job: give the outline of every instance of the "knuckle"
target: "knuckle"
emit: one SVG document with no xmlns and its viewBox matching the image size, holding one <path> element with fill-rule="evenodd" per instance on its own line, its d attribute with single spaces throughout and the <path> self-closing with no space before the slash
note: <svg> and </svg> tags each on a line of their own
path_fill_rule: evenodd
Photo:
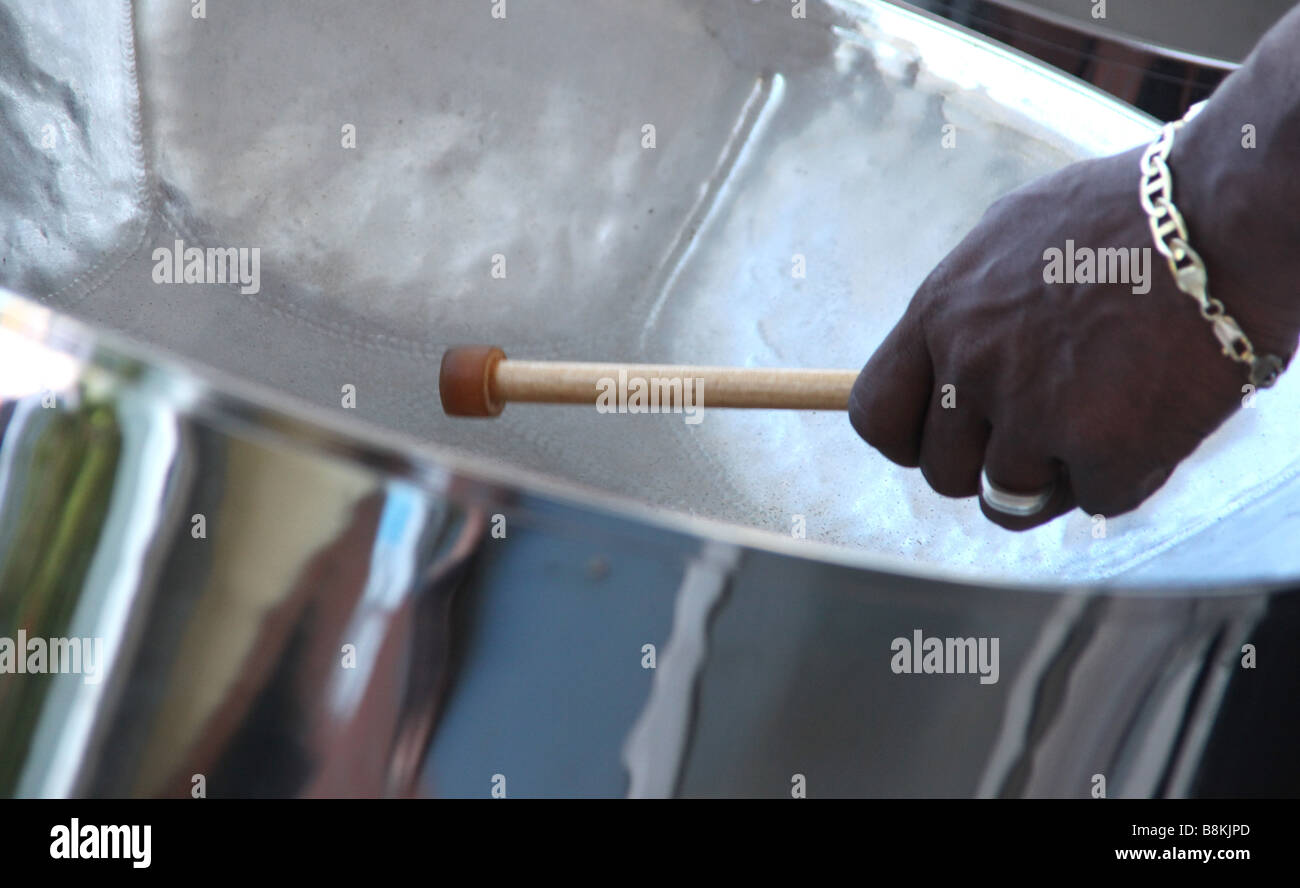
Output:
<svg viewBox="0 0 1300 888">
<path fill-rule="evenodd" d="M 918 462 L 914 447 L 908 443 L 899 441 L 882 441 L 878 443 L 869 441 L 880 453 L 892 462 L 904 468 L 917 468 Z"/>
<path fill-rule="evenodd" d="M 1134 461 L 1124 462 L 1110 461 L 1104 465 L 1082 472 L 1071 473 L 1078 506 L 1089 514 L 1115 517 L 1135 510 L 1163 485 L 1171 471 L 1165 467 L 1148 467 Z"/>
<path fill-rule="evenodd" d="M 949 498 L 967 498 L 978 494 L 978 471 L 970 472 L 948 460 L 937 459 L 930 454 L 923 452 L 919 467 L 922 475 L 927 483 L 936 493 Z"/>
<path fill-rule="evenodd" d="M 849 411 L 850 422 L 856 433 L 866 442 L 891 461 L 907 468 L 915 468 L 918 463 L 918 455 L 911 434 L 901 426 L 896 418 L 898 413 L 877 400 L 864 404 L 857 400 L 855 387 L 855 395 Z"/>
<path fill-rule="evenodd" d="M 1090 515 L 1101 515 L 1108 518 L 1117 516 L 1133 510 L 1145 499 L 1145 495 L 1141 495 L 1132 488 L 1116 488 L 1112 486 L 1100 487 L 1093 485 L 1080 489 L 1076 488 L 1076 497 L 1079 507 Z"/>
</svg>

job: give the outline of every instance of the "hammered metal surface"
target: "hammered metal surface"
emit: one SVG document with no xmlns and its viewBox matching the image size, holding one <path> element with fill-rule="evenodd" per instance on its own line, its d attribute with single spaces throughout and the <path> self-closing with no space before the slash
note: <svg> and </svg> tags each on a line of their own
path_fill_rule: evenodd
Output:
<svg viewBox="0 0 1300 888">
<path fill-rule="evenodd" d="M 1140 568 L 1155 579 L 1208 578 L 1216 561 L 1202 532 L 1296 479 L 1294 438 L 1300 383 L 1284 377 L 1264 410 L 1243 411 L 1191 458 L 1158 495 L 1096 540 L 1088 516 L 1077 513 L 1026 535 L 1010 535 L 986 523 L 972 501 L 946 501 L 863 445 L 841 415 L 711 411 L 698 427 L 669 416 L 605 416 L 588 409 L 513 405 L 495 423 L 446 419 L 437 407 L 437 359 L 448 344 L 495 343 L 515 357 L 667 361 L 764 366 L 861 366 L 898 317 L 916 285 L 997 196 L 1070 160 L 1124 149 L 1149 137 L 1151 123 L 1119 103 L 946 25 L 884 3 L 809 3 L 805 20 L 777 1 L 510 2 L 505 20 L 480 3 L 211 3 L 200 21 L 181 0 L 50 4 L 0 3 L 1 218 L 5 255 L 0 282 L 83 318 L 316 403 L 338 408 L 342 385 L 357 386 L 356 414 L 374 423 L 652 505 L 788 534 L 800 515 L 810 538 L 982 578 L 1098 579 Z M 153 283 L 154 250 L 179 240 L 190 246 L 258 247 L 262 255 L 259 293 L 226 285 Z M 1249 560 L 1252 573 L 1297 573 L 1300 564 L 1275 548 Z M 1199 554 L 1161 573 L 1159 554 L 1193 538 Z M 356 148 L 343 148 L 344 126 L 355 126 Z M 955 126 L 956 147 L 944 148 L 943 127 Z M 655 147 L 643 147 L 645 125 L 654 125 Z M 499 253 L 507 276 L 490 274 Z M 799 255 L 807 277 L 791 275 Z"/>
</svg>

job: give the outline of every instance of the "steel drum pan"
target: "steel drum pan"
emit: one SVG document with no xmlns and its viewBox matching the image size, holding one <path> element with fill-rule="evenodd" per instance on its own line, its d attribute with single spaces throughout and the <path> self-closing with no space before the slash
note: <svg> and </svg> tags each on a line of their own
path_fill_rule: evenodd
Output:
<svg viewBox="0 0 1300 888">
<path fill-rule="evenodd" d="M 1089 795 L 1103 774 L 1111 796 L 1253 791 L 1250 768 L 1225 768 L 1225 749 L 1267 757 L 1251 727 L 1271 717 L 1259 689 L 1287 682 L 1284 655 L 1247 674 L 1240 649 L 1295 629 L 1298 382 L 1289 377 L 1214 435 L 1145 506 L 1104 526 L 1079 513 L 1019 536 L 989 526 L 971 501 L 947 501 L 858 441 L 842 414 L 710 411 L 697 426 L 673 416 L 607 416 L 585 408 L 512 405 L 494 422 L 447 419 L 437 407 L 437 360 L 449 344 L 493 342 L 514 356 L 776 366 L 861 366 L 928 271 L 1002 193 L 1073 160 L 1130 148 L 1155 132 L 1152 119 L 1028 58 L 925 14 L 888 2 L 777 2 L 555 2 L 461 3 L 231 2 L 196 8 L 178 0 L 0 5 L 0 231 L 0 504 L 0 635 L 103 639 L 98 676 L 0 674 L 0 794 L 21 795 L 285 795 L 787 795 L 801 774 L 811 795 Z M 999 639 L 999 677 L 898 674 L 890 668 L 892 641 L 913 634 Z M 258 250 L 256 281 L 167 280 L 186 249 Z"/>
</svg>

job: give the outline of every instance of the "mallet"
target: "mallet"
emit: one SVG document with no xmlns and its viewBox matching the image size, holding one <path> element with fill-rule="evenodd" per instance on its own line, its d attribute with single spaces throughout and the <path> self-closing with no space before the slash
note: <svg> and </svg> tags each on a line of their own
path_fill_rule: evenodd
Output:
<svg viewBox="0 0 1300 888">
<path fill-rule="evenodd" d="M 442 358 L 439 382 L 440 396 L 445 413 L 454 416 L 490 417 L 499 415 L 507 402 L 595 404 L 599 392 L 612 381 L 640 379 L 650 381 L 703 379 L 700 406 L 709 407 L 821 410 L 845 410 L 858 370 L 810 369 L 780 369 L 674 365 L 509 360 L 500 348 L 493 346 L 466 346 L 450 348 Z M 673 391 L 667 385 L 661 391 Z"/>
</svg>

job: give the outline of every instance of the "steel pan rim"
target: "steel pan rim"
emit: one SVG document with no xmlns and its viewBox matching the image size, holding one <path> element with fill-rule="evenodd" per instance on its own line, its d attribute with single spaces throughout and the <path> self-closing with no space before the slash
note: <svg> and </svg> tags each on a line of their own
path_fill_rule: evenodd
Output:
<svg viewBox="0 0 1300 888">
<path fill-rule="evenodd" d="M 1147 57 L 1177 62 L 1191 66 L 1215 69 L 1226 75 L 1241 66 L 1238 62 L 1222 57 L 1185 50 L 1126 32 L 1102 29 L 1088 21 L 1076 19 L 1050 9 L 1037 8 L 1016 0 L 985 0 L 1009 14 L 1007 25 L 1018 28 L 1029 22 L 1045 23 L 1065 31 L 1071 31 L 1096 41 L 1100 44 L 1135 52 Z M 930 11 L 918 8 L 906 0 L 876 0 L 904 7 L 923 15 L 934 16 Z M 937 16 L 942 20 L 977 34 L 968 27 Z M 981 34 L 984 39 L 997 41 Z"/>
<path fill-rule="evenodd" d="M 857 20 L 869 20 L 874 16 L 894 17 L 898 21 L 907 21 L 924 28 L 940 40 L 955 39 L 970 48 L 1018 67 L 1027 75 L 1071 92 L 1106 107 L 1106 112 L 1135 125 L 1152 134 L 1159 130 L 1161 123 L 1157 118 L 1083 79 L 1039 59 L 1024 50 L 1011 46 L 971 28 L 915 6 L 905 0 L 823 0 L 830 6 Z M 1021 87 L 1027 92 L 1028 88 L 1021 82 Z"/>
<path fill-rule="evenodd" d="M 559 505 L 592 513 L 593 523 L 599 523 L 602 514 L 702 541 L 714 540 L 743 548 L 885 576 L 932 581 L 983 590 L 998 589 L 1054 595 L 1081 593 L 1165 598 L 1232 597 L 1254 595 L 1291 587 L 1286 581 L 1245 579 L 1232 585 L 1179 583 L 1131 585 L 1118 581 L 1079 582 L 1057 585 L 1001 579 L 980 580 L 958 570 L 940 568 L 893 555 L 814 541 L 789 539 L 779 533 L 649 505 L 635 499 L 410 436 L 362 419 L 339 415 L 288 393 L 253 382 L 115 331 L 100 329 L 0 287 L 0 328 L 81 362 L 77 378 L 83 378 L 85 365 L 118 377 L 127 369 L 161 374 L 179 390 L 198 393 L 188 404 L 177 394 L 168 406 L 177 414 L 201 422 L 225 438 L 242 431 L 298 448 L 306 454 L 335 459 L 437 490 L 449 476 L 491 489 L 509 489 Z"/>
</svg>

